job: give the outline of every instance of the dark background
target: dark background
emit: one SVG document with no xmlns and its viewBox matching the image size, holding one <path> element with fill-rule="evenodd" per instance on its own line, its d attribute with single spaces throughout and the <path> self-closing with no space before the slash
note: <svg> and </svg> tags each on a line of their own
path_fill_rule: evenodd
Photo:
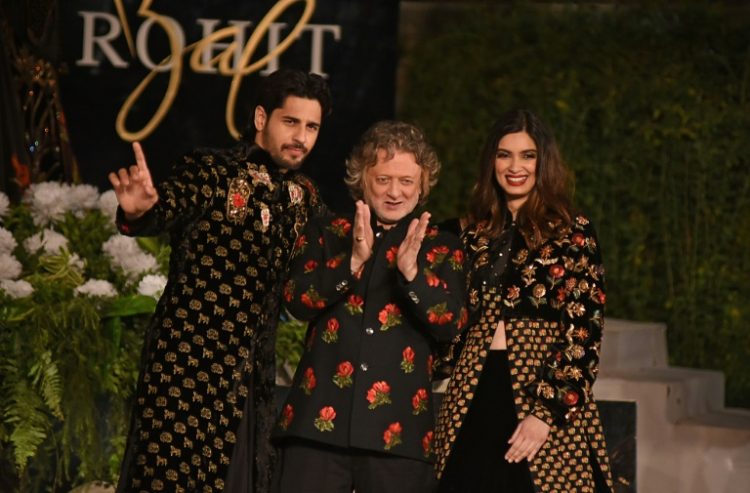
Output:
<svg viewBox="0 0 750 493">
<path fill-rule="evenodd" d="M 310 24 L 336 24 L 342 27 L 339 41 L 329 33 L 324 34 L 323 70 L 327 74 L 334 100 L 333 113 L 325 120 L 319 139 L 303 170 L 318 182 L 325 201 L 333 210 L 350 210 L 351 201 L 343 184 L 344 161 L 358 137 L 372 122 L 394 116 L 395 72 L 397 57 L 398 0 L 327 0 L 316 2 Z M 61 58 L 68 71 L 60 78 L 62 102 L 65 108 L 70 137 L 82 180 L 104 190 L 109 187 L 108 172 L 133 163 L 131 146 L 116 134 L 115 121 L 121 105 L 149 71 L 138 59 L 131 58 L 124 33 L 111 43 L 129 65 L 127 69 L 116 68 L 97 50 L 103 61 L 99 67 L 80 66 L 75 63 L 83 54 L 83 19 L 79 11 L 107 12 L 117 17 L 114 1 L 73 0 L 64 2 L 60 12 Z M 171 164 L 183 153 L 195 147 L 232 145 L 234 141 L 226 127 L 224 114 L 231 76 L 191 72 L 188 53 L 183 59 L 182 81 L 170 111 L 155 131 L 142 141 L 155 181 L 164 178 Z M 203 38 L 202 27 L 195 21 L 199 18 L 222 19 L 215 29 L 228 26 L 230 20 L 252 21 L 253 25 L 246 30 L 246 38 L 276 2 L 265 0 L 238 2 L 232 0 L 210 1 L 193 0 L 176 2 L 153 2 L 152 10 L 175 19 L 184 31 L 186 45 Z M 126 127 L 131 131 L 138 130 L 154 114 L 164 95 L 169 75 L 165 72 L 157 76 L 139 99 L 129 117 Z M 279 59 L 279 66 L 310 70 L 311 32 L 304 32 Z M 253 107 L 254 88 L 262 75 L 255 71 L 243 79 L 235 111 L 236 127 L 244 128 Z M 167 38 L 157 25 L 153 25 L 148 40 L 150 56 L 155 63 L 168 53 Z M 278 22 L 287 22 L 282 39 L 300 19 L 306 2 L 297 2 L 286 10 Z M 124 1 L 125 8 L 134 38 L 144 19 L 137 14 L 140 1 Z M 253 62 L 268 51 L 264 41 L 253 56 Z M 107 32 L 109 25 L 98 21 L 97 30 Z"/>
</svg>

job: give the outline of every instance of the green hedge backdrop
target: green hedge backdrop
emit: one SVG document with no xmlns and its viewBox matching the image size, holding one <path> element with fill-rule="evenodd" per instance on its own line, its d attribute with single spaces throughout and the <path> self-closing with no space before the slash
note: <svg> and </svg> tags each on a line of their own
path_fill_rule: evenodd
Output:
<svg viewBox="0 0 750 493">
<path fill-rule="evenodd" d="M 476 174 L 478 155 L 486 132 L 499 113 L 514 107 L 528 107 L 538 112 L 555 131 L 565 159 L 575 173 L 577 203 L 597 224 L 607 270 L 609 316 L 627 319 L 667 322 L 670 364 L 725 371 L 728 405 L 750 407 L 750 179 L 748 164 L 750 153 L 750 18 L 746 9 L 697 3 L 688 6 L 660 5 L 647 7 L 531 5 L 521 4 L 494 6 L 478 6 L 436 14 L 405 55 L 400 117 L 420 124 L 438 148 L 444 167 L 430 207 L 438 218 L 461 214 Z"/>
</svg>

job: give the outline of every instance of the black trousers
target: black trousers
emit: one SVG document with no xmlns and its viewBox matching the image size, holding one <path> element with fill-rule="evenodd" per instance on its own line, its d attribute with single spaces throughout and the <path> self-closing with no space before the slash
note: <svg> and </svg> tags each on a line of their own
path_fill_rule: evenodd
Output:
<svg viewBox="0 0 750 493">
<path fill-rule="evenodd" d="M 433 464 L 417 460 L 366 450 L 350 448 L 345 449 L 305 440 L 288 440 L 281 446 L 281 460 L 275 475 L 275 493 L 350 493 L 356 489 L 356 493 L 433 493 L 435 489 L 435 480 Z"/>
<path fill-rule="evenodd" d="M 447 463 L 439 484 L 438 493 L 462 493 L 466 492 L 479 493 L 533 493 L 534 489 L 530 475 L 528 462 L 509 463 L 503 458 L 509 447 L 508 441 L 518 424 L 513 403 L 513 396 L 506 350 L 490 350 L 475 395 Z M 596 491 L 602 493 L 611 491 L 607 484 L 592 452 L 591 457 Z"/>
<path fill-rule="evenodd" d="M 498 493 L 502 492 L 517 493 L 533 493 L 534 489 L 530 476 L 528 462 L 509 463 L 503 458 L 509 447 L 507 442 L 518 424 L 513 403 L 513 397 L 507 358 L 507 350 L 491 350 L 486 360 L 469 412 L 465 418 L 455 442 L 439 484 L 438 493 Z"/>
</svg>

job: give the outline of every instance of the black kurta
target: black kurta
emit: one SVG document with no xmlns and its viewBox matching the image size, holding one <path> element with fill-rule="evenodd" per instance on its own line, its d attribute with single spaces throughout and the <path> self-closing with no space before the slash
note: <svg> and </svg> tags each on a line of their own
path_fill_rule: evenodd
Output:
<svg viewBox="0 0 750 493">
<path fill-rule="evenodd" d="M 274 336 L 278 318 L 282 282 L 292 247 L 307 218 L 321 207 L 317 191 L 309 179 L 293 171 L 282 174 L 265 150 L 241 145 L 229 150 L 202 150 L 186 156 L 158 188 L 160 200 L 142 219 L 125 223 L 121 210 L 117 219 L 121 233 L 132 235 L 154 235 L 168 230 L 172 249 L 168 282 L 147 334 L 128 443 L 117 491 L 179 492 L 186 491 L 224 491 L 234 448 L 255 459 L 254 463 L 243 464 L 253 478 L 243 491 L 266 492 L 270 480 L 271 456 L 269 437 L 275 411 L 273 403 L 275 368 Z"/>
<path fill-rule="evenodd" d="M 457 236 L 429 228 L 418 257 L 418 276 L 407 283 L 396 267 L 396 253 L 413 216 L 409 216 L 388 230 L 376 229 L 373 253 L 358 281 L 350 273 L 353 223 L 350 217 L 320 218 L 310 222 L 298 244 L 285 291 L 286 305 L 295 317 L 309 321 L 306 346 L 274 434 L 279 438 L 296 437 L 345 448 L 351 447 L 426 461 L 433 461 L 432 443 L 434 420 L 431 386 L 434 343 L 452 339 L 466 322 L 463 253 Z"/>
</svg>

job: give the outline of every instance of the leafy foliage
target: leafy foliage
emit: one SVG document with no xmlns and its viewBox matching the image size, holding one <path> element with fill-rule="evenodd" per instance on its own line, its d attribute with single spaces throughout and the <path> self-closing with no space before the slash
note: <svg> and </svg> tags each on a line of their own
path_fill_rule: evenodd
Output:
<svg viewBox="0 0 750 493">
<path fill-rule="evenodd" d="M 671 363 L 678 365 L 722 369 L 727 377 L 727 398 L 730 405 L 750 406 L 750 332 L 745 329 L 750 316 L 750 172 L 748 168 L 750 117 L 750 41 L 747 36 L 748 10 L 698 3 L 676 6 L 659 2 L 648 6 L 576 6 L 514 4 L 501 6 L 484 4 L 446 17 L 432 16 L 430 36 L 422 38 L 407 55 L 400 117 L 419 123 L 436 146 L 445 166 L 429 207 L 439 219 L 462 213 L 472 186 L 485 133 L 496 117 L 509 108 L 530 107 L 554 129 L 563 153 L 575 173 L 578 205 L 596 221 L 608 272 L 608 314 L 634 320 L 667 321 Z"/>
<path fill-rule="evenodd" d="M 2 487 L 19 491 L 67 491 L 73 485 L 92 480 L 117 478 L 129 416 L 129 402 L 137 377 L 139 356 L 146 324 L 156 305 L 155 297 L 137 294 L 137 283 L 120 269 L 115 268 L 102 252 L 102 243 L 115 233 L 111 219 L 97 209 L 76 215 L 69 211 L 53 227 L 68 238 L 68 247 L 54 254 L 41 251 L 29 252 L 23 242 L 39 230 L 25 204 L 13 207 L 1 225 L 13 233 L 19 245 L 12 251 L 24 267 L 20 278 L 34 287 L 31 296 L 15 297 L 0 288 L 0 458 L 3 474 L 13 471 L 16 479 L 4 478 Z M 109 281 L 119 294 L 115 297 L 87 296 L 75 291 L 88 277 Z M 164 258 L 169 249 L 159 242 L 153 243 Z"/>
</svg>

